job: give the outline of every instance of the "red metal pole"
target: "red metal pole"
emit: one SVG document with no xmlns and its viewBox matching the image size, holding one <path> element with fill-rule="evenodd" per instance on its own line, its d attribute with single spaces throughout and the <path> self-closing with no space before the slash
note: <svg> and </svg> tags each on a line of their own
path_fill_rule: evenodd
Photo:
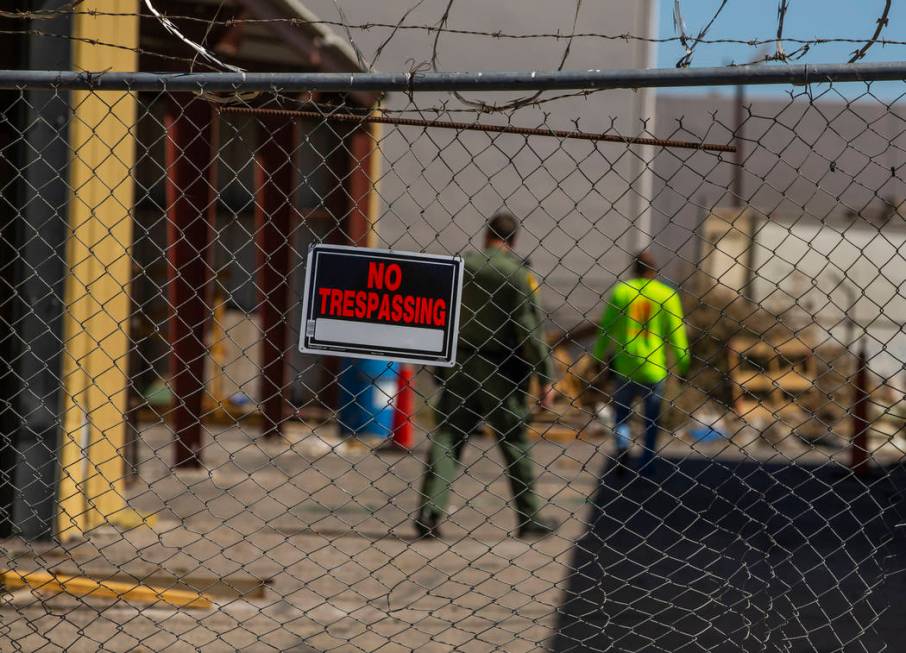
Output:
<svg viewBox="0 0 906 653">
<path fill-rule="evenodd" d="M 179 467 L 200 467 L 202 442 L 201 425 L 202 401 L 205 388 L 204 369 L 207 353 L 204 334 L 209 313 L 209 291 L 211 272 L 209 261 L 212 224 L 216 214 L 215 192 L 217 130 L 209 104 L 184 94 L 185 103 L 171 101 L 165 116 L 167 134 L 165 156 L 167 173 L 166 186 L 167 207 L 168 297 L 172 314 L 169 321 L 170 372 L 173 395 L 171 422 L 176 438 L 174 466 Z"/>
<path fill-rule="evenodd" d="M 263 117 L 259 123 L 259 144 L 255 154 L 257 253 L 257 281 L 259 289 L 259 316 L 263 336 L 260 347 L 260 402 L 263 421 L 261 434 L 270 437 L 279 435 L 285 412 L 284 392 L 287 332 L 287 321 L 289 310 L 290 239 L 294 180 L 293 152 L 295 131 L 293 122 L 284 117 Z"/>
<path fill-rule="evenodd" d="M 397 446 L 407 449 L 411 449 L 413 445 L 413 430 L 412 417 L 414 413 L 414 391 L 412 386 L 413 372 L 411 365 L 401 364 L 399 368 L 397 395 L 393 418 L 393 441 Z"/>
<path fill-rule="evenodd" d="M 867 441 L 867 431 L 869 426 L 867 413 L 869 396 L 868 389 L 867 358 L 866 349 L 863 341 L 857 359 L 857 368 L 853 387 L 854 393 L 852 415 L 851 468 L 856 475 L 863 476 L 869 472 Z"/>
</svg>

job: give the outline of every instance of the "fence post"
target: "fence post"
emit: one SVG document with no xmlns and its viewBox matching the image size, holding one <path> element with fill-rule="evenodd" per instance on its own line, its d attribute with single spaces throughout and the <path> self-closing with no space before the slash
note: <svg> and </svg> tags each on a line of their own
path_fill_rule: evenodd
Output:
<svg viewBox="0 0 906 653">
<path fill-rule="evenodd" d="M 868 383 L 866 346 L 863 340 L 860 346 L 859 353 L 857 357 L 857 369 L 855 375 L 853 388 L 852 429 L 851 452 L 851 460 L 850 465 L 853 472 L 859 476 L 864 476 L 869 472 L 867 442 L 868 419 L 867 412 L 869 395 L 867 388 Z"/>
<path fill-rule="evenodd" d="M 217 131 L 215 125 L 216 118 L 208 103 L 188 97 L 182 102 L 170 101 L 166 117 L 167 138 L 165 152 L 167 172 L 168 297 L 172 314 L 169 327 L 171 379 L 173 389 L 172 428 L 176 437 L 174 466 L 179 467 L 200 467 L 202 401 L 205 388 L 204 368 L 207 355 L 205 332 L 209 314 L 209 296 L 211 272 L 209 257 L 215 206 L 216 152 Z"/>
<path fill-rule="evenodd" d="M 284 415 L 285 362 L 289 305 L 290 247 L 292 232 L 292 205 L 295 181 L 293 158 L 296 131 L 293 122 L 284 118 L 265 117 L 260 121 L 258 130 L 260 141 L 255 155 L 257 255 L 257 281 L 259 289 L 259 310 L 262 339 L 260 345 L 260 402 L 262 418 L 262 434 L 270 438 L 279 434 Z"/>
</svg>

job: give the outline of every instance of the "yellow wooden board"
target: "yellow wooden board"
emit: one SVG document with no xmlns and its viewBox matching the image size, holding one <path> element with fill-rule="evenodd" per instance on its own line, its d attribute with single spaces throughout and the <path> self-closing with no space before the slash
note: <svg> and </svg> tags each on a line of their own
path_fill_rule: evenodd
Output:
<svg viewBox="0 0 906 653">
<path fill-rule="evenodd" d="M 30 571 L 8 570 L 0 573 L 5 588 L 9 591 L 28 587 L 37 591 L 81 597 L 105 598 L 151 604 L 163 603 L 176 607 L 199 609 L 210 609 L 213 604 L 208 595 L 182 590 L 175 590 L 126 582 L 99 580 L 85 577 L 54 574 L 42 571 Z"/>
</svg>

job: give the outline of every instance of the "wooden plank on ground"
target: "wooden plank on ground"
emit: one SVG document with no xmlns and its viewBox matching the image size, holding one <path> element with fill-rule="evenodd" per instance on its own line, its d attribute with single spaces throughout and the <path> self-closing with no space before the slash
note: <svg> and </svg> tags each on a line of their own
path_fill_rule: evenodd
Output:
<svg viewBox="0 0 906 653">
<path fill-rule="evenodd" d="M 74 596 L 85 596 L 154 604 L 163 603 L 176 607 L 199 609 L 209 609 L 214 604 L 207 595 L 195 592 L 142 585 L 130 582 L 99 580 L 85 577 L 56 574 L 40 571 L 7 570 L 0 572 L 4 586 L 8 591 L 28 587 L 34 590 Z"/>
<path fill-rule="evenodd" d="M 266 588 L 272 584 L 271 578 L 258 579 L 252 576 L 232 576 L 220 577 L 196 575 L 188 575 L 184 576 L 161 572 L 131 574 L 127 571 L 89 567 L 78 569 L 75 574 L 72 566 L 61 563 L 59 567 L 53 566 L 51 572 L 55 575 L 65 574 L 75 576 L 89 574 L 95 578 L 102 578 L 104 582 L 115 582 L 133 585 L 137 583 L 142 585 L 203 594 L 212 597 L 255 599 L 265 598 Z"/>
</svg>

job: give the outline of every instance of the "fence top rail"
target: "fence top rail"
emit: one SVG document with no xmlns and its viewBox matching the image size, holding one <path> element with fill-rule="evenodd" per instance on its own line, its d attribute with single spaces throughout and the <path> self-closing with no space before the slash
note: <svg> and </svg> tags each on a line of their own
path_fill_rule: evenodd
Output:
<svg viewBox="0 0 906 653">
<path fill-rule="evenodd" d="M 0 70 L 0 88 L 11 89 L 23 87 L 92 90 L 180 91 L 229 91 L 233 90 L 284 91 L 467 91 L 598 90 L 655 87 L 830 83 L 848 82 L 896 81 L 906 79 L 906 61 L 876 63 L 771 65 L 759 64 L 722 67 L 614 70 L 449 72 L 289 73 L 181 73 Z"/>
</svg>

